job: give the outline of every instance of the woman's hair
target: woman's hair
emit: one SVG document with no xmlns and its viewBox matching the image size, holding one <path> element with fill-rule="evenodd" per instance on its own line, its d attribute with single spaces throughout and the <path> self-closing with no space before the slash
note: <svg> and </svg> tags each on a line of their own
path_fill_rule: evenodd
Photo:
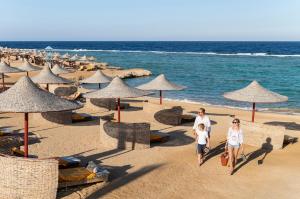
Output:
<svg viewBox="0 0 300 199">
<path fill-rule="evenodd" d="M 232 123 L 236 122 L 238 125 L 239 127 L 240 121 L 238 118 L 235 118 L 232 122 Z"/>
<path fill-rule="evenodd" d="M 199 126 L 201 130 L 204 130 L 205 126 L 203 123 L 201 123 L 197 126 Z"/>
<path fill-rule="evenodd" d="M 205 109 L 204 108 L 200 108 L 199 110 L 204 113 L 205 113 Z"/>
<path fill-rule="evenodd" d="M 236 118 L 232 121 L 235 122 L 240 123 L 240 120 L 237 118 Z"/>
</svg>

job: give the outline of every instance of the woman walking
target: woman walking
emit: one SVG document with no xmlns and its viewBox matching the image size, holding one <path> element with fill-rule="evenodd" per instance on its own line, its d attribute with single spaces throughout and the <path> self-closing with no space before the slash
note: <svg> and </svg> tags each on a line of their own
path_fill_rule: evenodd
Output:
<svg viewBox="0 0 300 199">
<path fill-rule="evenodd" d="M 229 162 L 230 170 L 229 174 L 232 175 L 234 171 L 235 166 L 236 166 L 238 154 L 241 148 L 242 154 L 244 153 L 243 142 L 243 133 L 241 128 L 240 127 L 240 120 L 238 119 L 234 119 L 232 122 L 232 127 L 229 128 L 227 136 L 227 140 L 225 150 L 228 150 L 229 156 Z"/>
</svg>

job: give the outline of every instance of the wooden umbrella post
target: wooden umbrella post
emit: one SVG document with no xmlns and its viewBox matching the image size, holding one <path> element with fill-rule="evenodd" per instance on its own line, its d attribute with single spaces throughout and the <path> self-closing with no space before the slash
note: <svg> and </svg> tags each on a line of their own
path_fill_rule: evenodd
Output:
<svg viewBox="0 0 300 199">
<path fill-rule="evenodd" d="M 120 123 L 120 98 L 117 99 L 117 103 L 118 117 L 118 123 Z"/>
<path fill-rule="evenodd" d="M 27 158 L 28 156 L 28 113 L 25 113 L 24 122 L 24 157 Z"/>
<path fill-rule="evenodd" d="M 162 105 L 162 90 L 158 91 L 160 92 L 160 105 Z"/>
<path fill-rule="evenodd" d="M 46 84 L 46 90 L 49 91 L 49 84 Z"/>
<path fill-rule="evenodd" d="M 26 71 L 27 76 L 29 77 L 29 73 L 30 72 Z"/>
<path fill-rule="evenodd" d="M 255 103 L 253 103 L 252 116 L 252 122 L 254 122 L 255 112 Z"/>
</svg>

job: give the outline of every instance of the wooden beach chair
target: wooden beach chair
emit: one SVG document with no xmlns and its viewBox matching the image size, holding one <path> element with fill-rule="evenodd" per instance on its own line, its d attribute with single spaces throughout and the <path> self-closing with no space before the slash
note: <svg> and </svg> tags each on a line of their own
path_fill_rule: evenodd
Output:
<svg viewBox="0 0 300 199">
<path fill-rule="evenodd" d="M 73 112 L 72 115 L 72 123 L 81 122 L 90 121 L 94 119 L 94 117 L 90 115 L 83 113 L 79 113 Z"/>
<path fill-rule="evenodd" d="M 61 188 L 73 186 L 84 185 L 94 183 L 103 182 L 107 182 L 108 180 L 109 173 L 107 170 L 103 170 L 103 172 L 101 172 L 101 175 L 94 173 L 83 167 L 75 167 L 77 168 L 61 169 L 59 171 L 59 182 L 58 187 Z"/>
<path fill-rule="evenodd" d="M 169 135 L 167 134 L 161 133 L 158 131 L 152 131 L 150 134 L 150 142 L 153 143 L 161 142 L 165 142 L 169 140 Z"/>
</svg>

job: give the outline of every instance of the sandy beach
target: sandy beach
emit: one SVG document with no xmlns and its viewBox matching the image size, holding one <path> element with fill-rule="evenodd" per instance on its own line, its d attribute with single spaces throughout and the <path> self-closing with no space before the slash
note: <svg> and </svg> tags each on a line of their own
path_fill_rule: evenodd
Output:
<svg viewBox="0 0 300 199">
<path fill-rule="evenodd" d="M 142 109 L 142 101 L 146 99 L 154 103 L 158 103 L 158 99 L 147 97 L 128 100 L 132 108 L 121 112 L 123 122 L 149 122 L 152 130 L 157 130 L 170 136 L 169 142 L 152 145 L 150 149 L 136 150 L 112 150 L 101 146 L 99 138 L 99 119 L 70 125 L 46 124 L 32 119 L 30 114 L 30 129 L 32 142 L 29 147 L 30 154 L 41 158 L 71 155 L 78 157 L 85 162 L 92 160 L 108 168 L 111 173 L 108 184 L 103 183 L 59 190 L 58 198 L 72 199 L 83 198 L 196 198 L 299 198 L 300 176 L 299 168 L 300 164 L 300 143 L 289 144 L 280 150 L 274 150 L 266 156 L 263 164 L 258 164 L 258 160 L 262 158 L 263 154 L 259 154 L 244 165 L 232 176 L 228 176 L 228 168 L 220 165 L 220 154 L 222 153 L 227 131 L 233 115 L 243 121 L 250 121 L 250 111 L 220 107 L 172 101 L 164 101 L 166 106 L 182 106 L 185 112 L 197 112 L 201 106 L 206 108 L 208 115 L 212 121 L 211 153 L 202 167 L 198 167 L 197 162 L 194 137 L 192 133 L 192 123 L 176 126 L 165 125 L 158 122 L 153 118 L 144 113 Z M 256 123 L 268 123 L 286 126 L 286 135 L 299 137 L 300 129 L 300 116 L 257 112 L 256 117 Z M 14 113 L 1 113 L 1 127 L 9 127 L 15 130 L 23 129 L 23 115 Z M 115 112 L 100 108 L 91 110 L 85 107 L 76 112 L 99 116 L 106 115 Z M 64 77 L 71 78 L 85 77 L 94 73 L 85 71 L 64 75 Z M 14 83 L 22 74 L 12 74 L 7 80 Z M 248 154 L 259 149 L 247 145 L 244 152 Z"/>
</svg>

